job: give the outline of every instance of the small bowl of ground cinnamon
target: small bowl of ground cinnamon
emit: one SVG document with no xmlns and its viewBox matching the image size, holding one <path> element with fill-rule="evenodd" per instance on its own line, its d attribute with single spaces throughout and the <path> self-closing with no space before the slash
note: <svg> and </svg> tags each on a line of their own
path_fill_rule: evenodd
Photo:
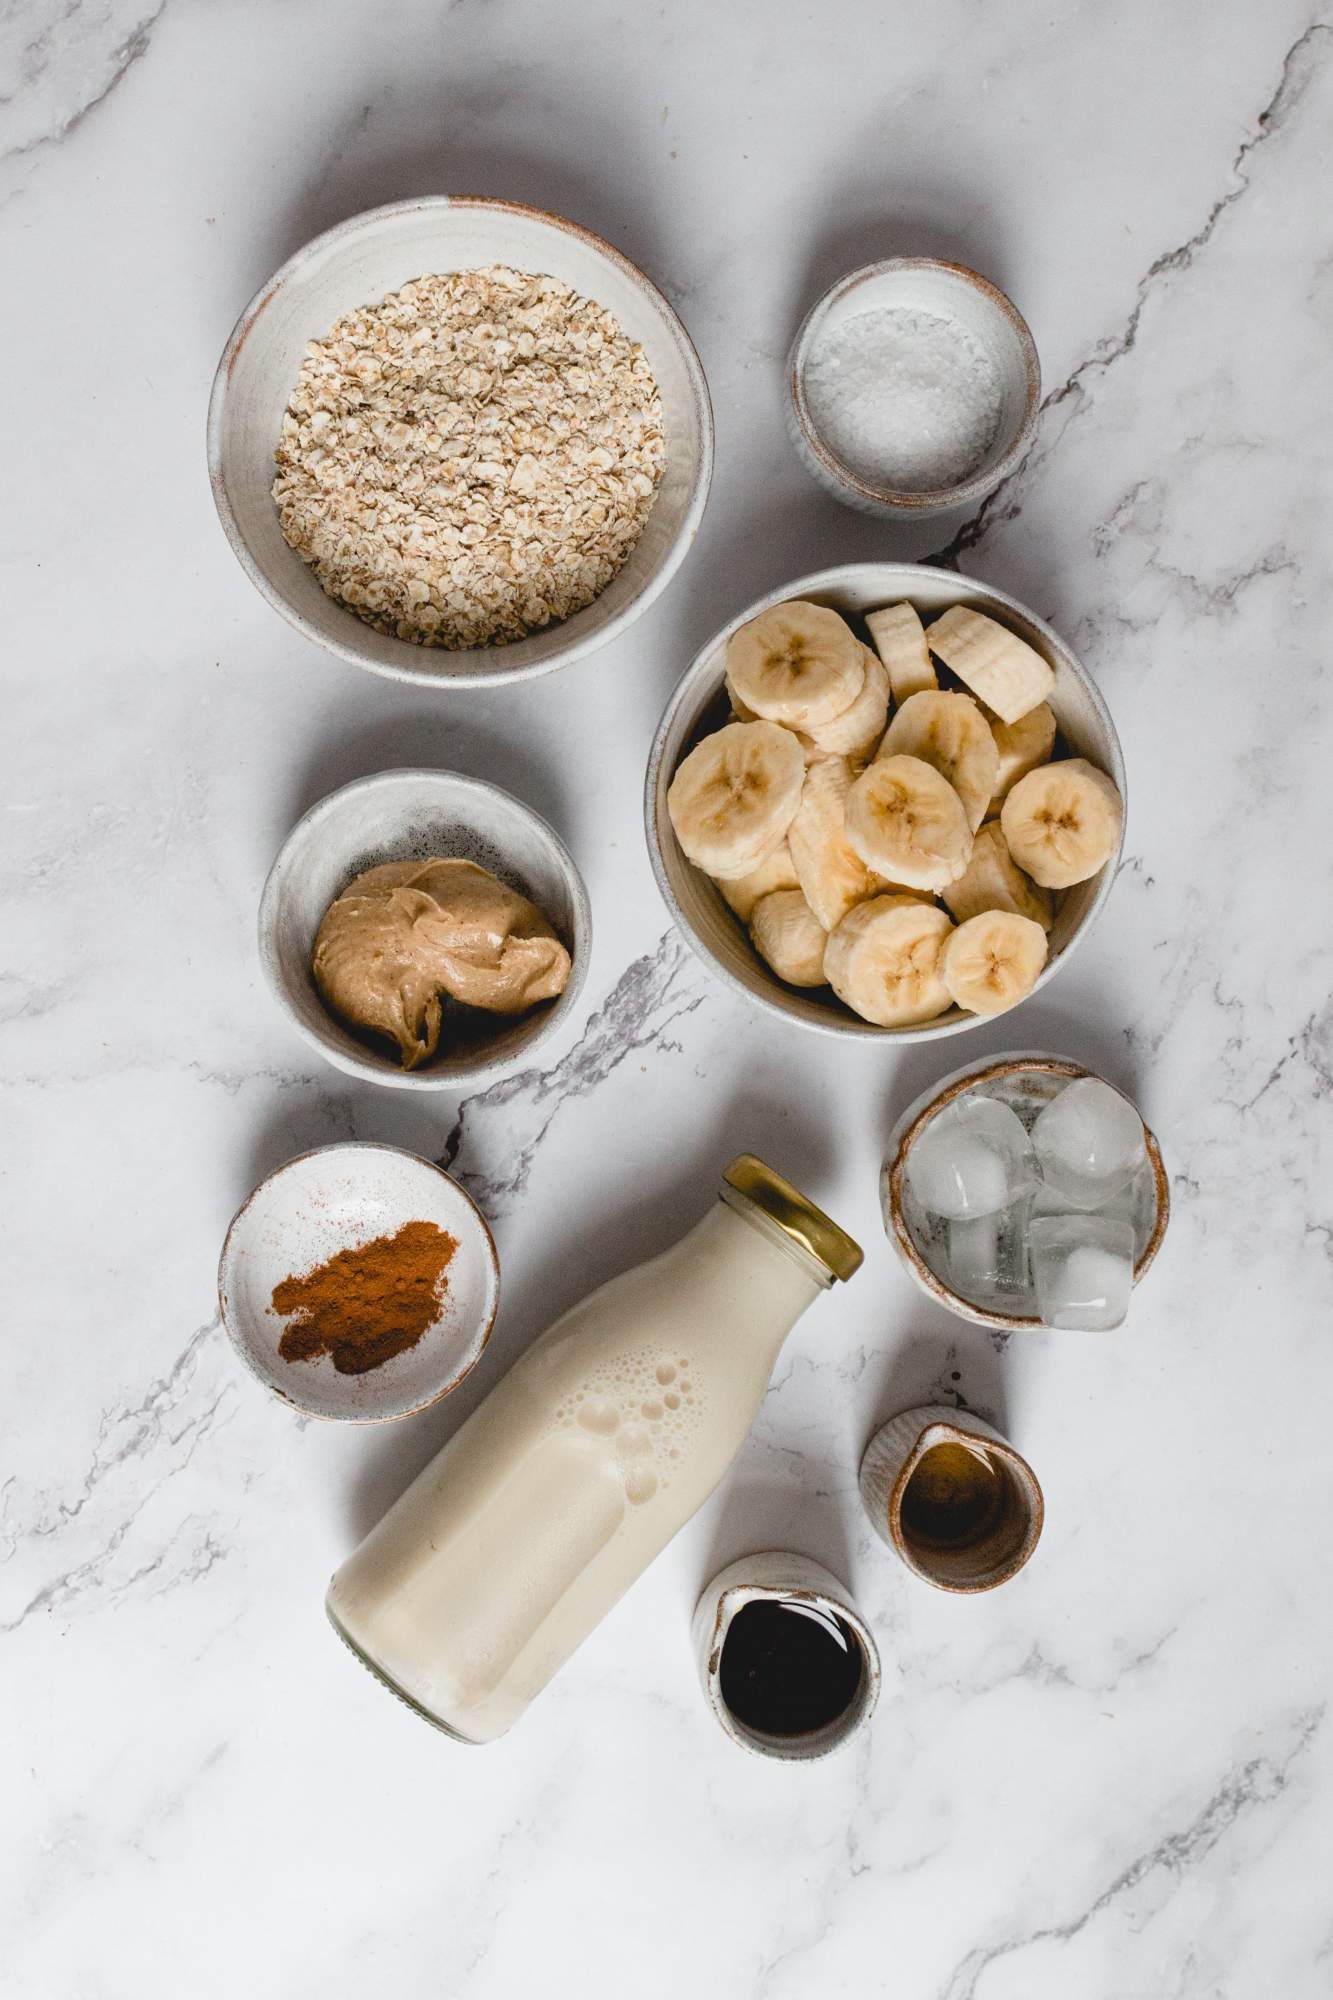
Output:
<svg viewBox="0 0 1333 2000">
<path fill-rule="evenodd" d="M 224 1324 L 244 1363 L 267 1387 L 306 1414 L 327 1419 L 378 1423 L 414 1413 L 450 1393 L 472 1368 L 487 1342 L 498 1306 L 499 1264 L 490 1230 L 472 1198 L 446 1172 L 415 1155 L 386 1145 L 354 1142 L 326 1146 L 291 1160 L 259 1184 L 232 1220 L 219 1266 L 219 1299 Z"/>
</svg>

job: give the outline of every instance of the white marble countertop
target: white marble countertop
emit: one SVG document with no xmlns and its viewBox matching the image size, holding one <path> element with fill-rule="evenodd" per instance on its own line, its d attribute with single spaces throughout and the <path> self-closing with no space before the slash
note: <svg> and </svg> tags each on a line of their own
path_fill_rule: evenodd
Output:
<svg viewBox="0 0 1333 2000">
<path fill-rule="evenodd" d="M 1301 2000 L 1333 1991 L 1330 1252 L 1329 463 L 1333 33 L 1298 4 L 1011 6 L 494 4 L 31 0 L 4 28 L 0 97 L 5 435 L 3 1001 L 6 1275 L 0 1547 L 0 1898 L 5 2000 L 308 2000 L 330 1995 L 816 2000 L 846 1990 L 920 2000 Z M 621 643 L 536 686 L 437 698 L 358 675 L 287 632 L 242 577 L 213 515 L 202 453 L 207 386 L 237 310 L 293 247 L 358 208 L 424 190 L 522 196 L 591 224 L 659 279 L 699 342 L 718 411 L 718 473 L 700 541 L 674 585 Z M 697 643 L 752 596 L 816 565 L 942 547 L 1052 620 L 1096 672 L 1121 731 L 1131 783 L 1127 861 L 1096 936 L 1023 1014 L 934 1052 L 851 1051 L 760 1019 L 707 977 L 670 931 L 643 852 L 639 789 L 655 718 Z M 556 1307 L 679 1231 L 739 1147 L 764 1152 L 863 1238 L 866 1271 L 799 1325 L 733 1476 L 507 1740 L 475 1754 L 428 1734 L 337 1647 L 320 1607 L 330 1569 Z M 326 1069 L 289 1033 L 259 982 L 252 930 L 262 875 L 297 812 L 351 775 L 413 759 L 495 776 L 552 816 L 586 871 L 597 933 L 586 1011 L 538 1072 L 460 1104 L 409 1102 Z M 920 1300 L 881 1235 L 875 1169 L 895 1109 L 966 1055 L 1040 1045 L 1089 1060 L 1138 1096 L 1175 1178 L 1172 1232 L 1123 1334 L 991 1340 Z M 306 1146 L 354 1133 L 451 1159 L 495 1220 L 506 1280 L 500 1327 L 478 1376 L 441 1410 L 380 1434 L 297 1423 L 239 1370 L 214 1316 L 215 1257 L 228 1217 L 260 1172 Z M 807 481 L 783 438 L 781 357 L 804 305 L 841 270 L 898 250 L 957 255 L 1007 287 L 1035 329 L 1048 390 L 1029 461 L 974 519 L 910 536 L 844 512 Z M 864 1747 L 800 1771 L 738 1755 L 705 1712 L 688 1660 L 687 1617 L 699 1585 L 731 1554 L 784 1541 L 840 1569 L 881 1639 L 886 1693 Z M 1049 1523 L 1036 1561 L 993 1598 L 958 1602 L 912 1583 L 857 1515 L 854 1463 L 879 1418 L 940 1394 L 998 1418 L 1045 1482 Z"/>
</svg>

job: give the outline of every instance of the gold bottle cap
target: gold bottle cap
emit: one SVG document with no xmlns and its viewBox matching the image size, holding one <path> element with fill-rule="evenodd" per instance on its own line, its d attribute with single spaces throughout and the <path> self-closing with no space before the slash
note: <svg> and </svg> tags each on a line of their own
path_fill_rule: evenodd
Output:
<svg viewBox="0 0 1333 2000">
<path fill-rule="evenodd" d="M 752 1154 L 742 1154 L 731 1162 L 723 1176 L 724 1182 L 751 1202 L 787 1236 L 839 1280 L 850 1279 L 864 1261 L 861 1246 L 788 1181 Z"/>
</svg>

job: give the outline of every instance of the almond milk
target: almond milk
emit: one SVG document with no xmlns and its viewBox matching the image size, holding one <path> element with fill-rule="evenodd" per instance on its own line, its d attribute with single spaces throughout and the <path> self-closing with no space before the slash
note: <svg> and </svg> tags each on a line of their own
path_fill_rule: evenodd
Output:
<svg viewBox="0 0 1333 2000">
<path fill-rule="evenodd" d="M 529 1349 L 336 1574 L 326 1600 L 334 1625 L 369 1667 L 431 1720 L 463 1740 L 482 1743 L 503 1734 L 720 1481 L 756 1415 L 785 1337 L 801 1313 L 837 1276 L 850 1276 L 861 1260 L 856 1244 L 771 1170 L 745 1155 L 729 1167 L 719 1201 L 681 1241 L 645 1265 L 615 1278 L 568 1312 Z"/>
</svg>

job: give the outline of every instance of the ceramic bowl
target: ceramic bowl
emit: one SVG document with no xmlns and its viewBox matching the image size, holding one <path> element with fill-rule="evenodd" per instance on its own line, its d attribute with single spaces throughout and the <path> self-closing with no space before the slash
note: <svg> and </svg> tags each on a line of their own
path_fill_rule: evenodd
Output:
<svg viewBox="0 0 1333 2000">
<path fill-rule="evenodd" d="M 574 1012 L 586 976 L 591 938 L 590 908 L 583 880 L 563 843 L 542 817 L 493 784 L 449 772 L 406 768 L 359 779 L 324 798 L 299 821 L 280 850 L 265 884 L 259 911 L 259 946 L 263 970 L 278 1004 L 304 1039 L 337 1068 L 368 1081 L 412 1090 L 455 1090 L 487 1083 L 521 1063 Z M 356 874 L 381 862 L 433 855 L 472 858 L 524 894 L 544 912 L 571 955 L 571 975 L 563 994 L 519 1017 L 472 1016 L 465 1045 L 446 1047 L 426 1066 L 406 1072 L 389 1043 L 357 1035 L 328 1011 L 310 972 L 314 940 L 326 910 Z"/>
<path fill-rule="evenodd" d="M 881 1192 L 886 1231 L 908 1272 L 926 1295 L 965 1319 L 1003 1331 L 1041 1328 L 1042 1322 L 1033 1313 L 1003 1313 L 966 1297 L 937 1273 L 942 1229 L 913 1204 L 905 1175 L 913 1146 L 931 1120 L 949 1104 L 978 1087 L 1012 1106 L 1027 1122 L 1069 1082 L 1097 1073 L 1074 1061 L 1038 1052 L 1021 1052 L 981 1060 L 956 1071 L 929 1088 L 906 1109 L 891 1131 L 881 1176 Z M 1141 1282 L 1159 1250 L 1170 1219 L 1169 1183 L 1157 1139 L 1144 1123 L 1147 1165 L 1133 1185 L 1132 1220 L 1135 1250 L 1134 1284 Z"/>
<path fill-rule="evenodd" d="M 388 1421 L 417 1412 L 451 1392 L 474 1366 L 488 1339 L 498 1306 L 499 1274 L 495 1245 L 481 1212 L 456 1181 L 433 1164 L 391 1146 L 357 1142 L 326 1146 L 293 1159 L 259 1184 L 235 1216 L 226 1235 L 219 1268 L 219 1299 L 224 1325 L 245 1365 L 274 1393 L 309 1416 L 364 1423 Z M 454 1237 L 458 1246 L 451 1260 L 439 1317 L 414 1346 L 362 1375 L 339 1374 L 328 1356 L 290 1363 L 278 1352 L 285 1321 L 270 1308 L 273 1289 L 289 1276 L 302 1275 L 339 1252 L 395 1232 L 411 1220 L 433 1222 Z"/>
<path fill-rule="evenodd" d="M 813 1559 L 791 1552 L 767 1551 L 740 1558 L 718 1574 L 701 1594 L 691 1625 L 697 1667 L 708 1706 L 725 1733 L 740 1747 L 760 1755 L 786 1761 L 811 1761 L 843 1746 L 868 1725 L 880 1694 L 881 1668 L 876 1641 L 839 1580 Z M 728 1629 L 744 1606 L 759 1601 L 798 1602 L 819 1616 L 836 1618 L 852 1631 L 861 1651 L 862 1671 L 858 1689 L 845 1713 L 826 1728 L 799 1736 L 775 1736 L 747 1726 L 734 1715 L 721 1693 L 720 1670 Z"/>
<path fill-rule="evenodd" d="M 958 574 L 912 563 L 856 563 L 798 578 L 747 607 L 705 645 L 677 685 L 659 725 L 648 765 L 645 806 L 648 847 L 659 890 L 686 940 L 715 974 L 766 1012 L 819 1031 L 865 1041 L 926 1042 L 964 1033 L 993 1021 L 955 1008 L 928 1023 L 904 1028 L 881 1027 L 856 1017 L 826 988 L 796 991 L 780 982 L 753 950 L 746 930 L 725 903 L 716 885 L 685 859 L 667 812 L 666 793 L 677 767 L 696 742 L 728 720 L 729 708 L 724 686 L 727 640 L 741 625 L 775 604 L 798 597 L 826 604 L 851 617 L 892 602 L 911 600 L 927 621 L 955 604 L 968 605 L 1010 627 L 1048 660 L 1057 678 L 1049 699 L 1069 754 L 1084 756 L 1108 774 L 1124 798 L 1127 786 L 1119 741 L 1108 710 L 1091 676 L 1054 632 L 1012 597 Z M 1109 895 L 1119 858 L 1118 850 L 1096 877 L 1065 892 L 1036 992 L 1056 976 L 1076 945 L 1087 935 Z"/>
<path fill-rule="evenodd" d="M 844 277 L 816 302 L 799 329 L 788 363 L 787 430 L 805 466 L 833 497 L 858 510 L 883 517 L 924 517 L 977 503 L 1014 469 L 1030 442 L 1040 402 L 1040 367 L 1031 332 L 1011 300 L 985 278 L 961 265 L 928 258 L 896 258 L 864 267 Z M 817 428 L 806 392 L 807 368 L 826 337 L 848 320 L 865 312 L 889 308 L 909 309 L 955 320 L 979 342 L 996 367 L 1001 387 L 1001 407 L 997 431 L 982 461 L 969 476 L 950 486 L 928 490 L 899 490 L 871 483 L 840 459 Z"/>
<path fill-rule="evenodd" d="M 943 1405 L 927 1405 L 900 1412 L 873 1435 L 862 1458 L 858 1482 L 863 1506 L 874 1531 L 915 1576 L 937 1588 L 956 1594 L 973 1594 L 994 1588 L 1014 1577 L 1035 1551 L 1044 1521 L 1044 1497 L 1032 1468 L 993 1425 L 971 1412 Z M 987 1463 L 999 1477 L 999 1510 L 976 1538 L 951 1546 L 918 1538 L 903 1522 L 903 1500 L 914 1475 L 929 1451 L 950 1444 Z"/>
<path fill-rule="evenodd" d="M 620 252 L 577 225 L 537 209 L 499 200 L 435 195 L 364 212 L 313 240 L 286 262 L 245 308 L 225 348 L 214 383 L 207 427 L 210 479 L 222 524 L 243 569 L 274 609 L 307 637 L 343 659 L 387 677 L 429 686 L 497 684 L 533 678 L 570 662 L 616 636 L 650 605 L 682 562 L 699 525 L 711 477 L 714 433 L 706 381 L 695 350 L 677 315 L 649 279 Z M 275 447 L 306 343 L 323 335 L 348 310 L 381 299 L 415 277 L 499 263 L 553 276 L 606 307 L 645 351 L 661 393 L 667 466 L 644 533 L 625 566 L 597 600 L 571 618 L 509 645 L 458 651 L 421 647 L 377 631 L 326 596 L 308 565 L 284 542 L 272 493 Z"/>
</svg>

